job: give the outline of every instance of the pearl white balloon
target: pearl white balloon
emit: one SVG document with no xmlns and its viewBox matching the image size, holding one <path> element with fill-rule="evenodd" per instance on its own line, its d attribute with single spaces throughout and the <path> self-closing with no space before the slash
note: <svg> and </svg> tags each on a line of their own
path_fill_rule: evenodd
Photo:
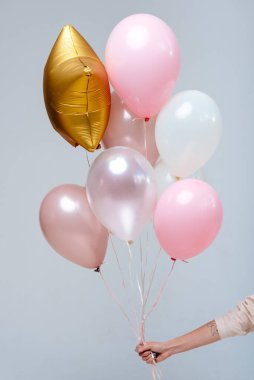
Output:
<svg viewBox="0 0 254 380">
<path fill-rule="evenodd" d="M 142 154 L 130 148 L 124 147 L 115 147 L 103 151 L 94 161 L 90 169 L 87 180 L 87 192 L 88 200 L 93 211 L 101 223 L 111 232 L 120 238 L 126 241 L 134 240 L 140 232 L 145 223 L 152 218 L 157 199 L 157 193 L 154 169 Z"/>
<path fill-rule="evenodd" d="M 170 173 L 174 176 L 183 178 L 191 175 L 204 165 L 213 154 L 216 149 L 221 137 L 222 123 L 220 112 L 218 107 L 212 98 L 202 92 L 196 91 L 184 91 L 173 97 L 166 105 L 159 114 L 156 123 L 156 142 L 161 158 L 167 165 Z"/>
</svg>

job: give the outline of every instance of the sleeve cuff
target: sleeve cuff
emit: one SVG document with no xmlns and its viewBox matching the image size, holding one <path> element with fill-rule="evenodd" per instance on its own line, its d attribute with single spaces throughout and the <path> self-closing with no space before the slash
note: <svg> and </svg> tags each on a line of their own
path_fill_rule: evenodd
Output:
<svg viewBox="0 0 254 380">
<path fill-rule="evenodd" d="M 245 335 L 249 332 L 254 330 L 254 296 L 248 296 L 245 300 L 238 304 L 236 308 L 232 310 L 225 315 L 216 319 L 215 320 L 220 338 L 223 339 L 229 337 Z"/>
</svg>

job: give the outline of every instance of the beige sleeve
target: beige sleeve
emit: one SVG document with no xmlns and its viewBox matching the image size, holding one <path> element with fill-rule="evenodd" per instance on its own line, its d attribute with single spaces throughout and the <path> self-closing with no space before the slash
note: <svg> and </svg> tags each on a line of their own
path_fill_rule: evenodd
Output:
<svg viewBox="0 0 254 380">
<path fill-rule="evenodd" d="M 246 297 L 246 299 L 238 304 L 237 307 L 225 315 L 216 319 L 217 328 L 221 339 L 228 337 L 231 337 L 239 335 L 245 335 L 250 332 L 254 330 L 254 295 Z"/>
</svg>

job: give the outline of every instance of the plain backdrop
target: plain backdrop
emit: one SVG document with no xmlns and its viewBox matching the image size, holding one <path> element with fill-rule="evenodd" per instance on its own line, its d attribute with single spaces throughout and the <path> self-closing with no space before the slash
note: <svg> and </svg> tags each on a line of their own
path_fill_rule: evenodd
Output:
<svg viewBox="0 0 254 380">
<path fill-rule="evenodd" d="M 218 239 L 208 250 L 187 264 L 181 263 L 177 265 L 162 301 L 148 323 L 146 335 L 149 340 L 165 340 L 183 333 L 227 311 L 247 295 L 254 292 L 253 212 L 254 176 L 253 122 L 254 116 L 254 55 L 253 48 L 254 26 L 253 18 L 254 2 L 246 0 L 199 0 L 153 0 L 104 1 L 66 0 L 23 1 L 0 0 L 0 86 L 1 92 L 0 209 L 0 380 L 73 380 L 150 379 L 150 369 L 140 361 L 134 351 L 136 341 L 129 331 L 126 322 L 108 295 L 98 275 L 68 262 L 53 252 L 41 234 L 38 222 L 38 210 L 42 199 L 50 189 L 59 184 L 70 183 L 84 185 L 88 169 L 84 149 L 73 149 L 51 127 L 44 106 L 42 88 L 43 69 L 50 50 L 61 28 L 67 23 L 73 24 L 89 42 L 103 60 L 108 35 L 119 20 L 133 13 L 144 12 L 159 16 L 174 29 L 180 44 L 182 61 L 180 78 L 175 91 L 194 89 L 203 91 L 215 99 L 221 110 L 224 123 L 223 139 L 217 152 L 205 167 L 206 178 L 218 192 L 224 205 L 224 224 Z M 254 334 L 243 337 L 225 340 L 213 345 L 173 357 L 162 364 L 163 379 L 182 380 L 252 380 L 254 376 Z M 107 278 L 115 278 L 116 269 L 109 250 L 107 269 Z M 169 264 L 167 257 L 163 255 L 157 277 Z M 152 252 L 157 246 L 154 237 L 149 236 L 149 247 Z M 128 254 L 123 244 L 118 246 L 120 257 Z"/>
</svg>

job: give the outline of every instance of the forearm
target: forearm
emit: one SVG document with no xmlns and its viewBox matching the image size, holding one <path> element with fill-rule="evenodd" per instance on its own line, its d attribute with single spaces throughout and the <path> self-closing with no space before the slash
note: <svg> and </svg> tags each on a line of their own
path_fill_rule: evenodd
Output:
<svg viewBox="0 0 254 380">
<path fill-rule="evenodd" d="M 254 332 L 254 295 L 248 297 L 243 301 L 233 310 L 227 314 L 200 327 L 182 336 L 170 340 L 166 342 L 146 342 L 136 347 L 137 351 L 142 358 L 149 364 L 154 364 L 154 359 L 151 355 L 151 351 L 157 353 L 156 362 L 158 363 L 175 354 L 183 352 L 213 343 L 221 339 L 231 336 L 240 335 L 244 335 L 251 331 Z"/>
<path fill-rule="evenodd" d="M 184 352 L 196 348 L 213 343 L 221 339 L 220 338 L 217 327 L 216 323 L 214 320 L 184 335 L 170 340 L 165 343 L 166 347 L 170 354 L 171 355 L 175 355 L 173 354 Z"/>
</svg>

